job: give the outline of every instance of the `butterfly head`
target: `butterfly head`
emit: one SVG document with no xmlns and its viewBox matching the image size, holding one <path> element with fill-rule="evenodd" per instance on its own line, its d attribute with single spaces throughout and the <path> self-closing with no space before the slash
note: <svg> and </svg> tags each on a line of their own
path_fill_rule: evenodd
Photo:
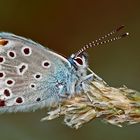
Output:
<svg viewBox="0 0 140 140">
<path fill-rule="evenodd" d="M 82 69 L 86 69 L 88 66 L 88 57 L 87 53 L 83 52 L 83 53 L 78 54 L 80 55 L 73 54 L 71 55 L 69 59 L 68 59 L 72 66 L 77 70 Z"/>
</svg>

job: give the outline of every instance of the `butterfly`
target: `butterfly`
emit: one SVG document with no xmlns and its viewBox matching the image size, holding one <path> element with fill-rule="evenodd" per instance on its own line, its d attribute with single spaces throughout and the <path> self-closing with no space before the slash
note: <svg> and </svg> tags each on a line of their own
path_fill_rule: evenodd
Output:
<svg viewBox="0 0 140 140">
<path fill-rule="evenodd" d="M 119 31 L 124 26 L 122 26 L 97 40 L 93 41 L 86 45 L 77 52 L 73 54 L 68 58 L 66 58 L 43 46 L 29 39 L 22 37 L 9 33 L 1 32 L 0 35 L 0 113 L 7 112 L 28 111 L 35 110 L 39 108 L 48 107 L 54 104 L 58 104 L 65 99 L 81 93 L 85 93 L 87 89 L 85 85 L 89 83 L 90 81 L 94 80 L 98 80 L 102 81 L 103 80 L 94 73 L 94 72 L 89 69 L 88 64 L 88 57 L 86 51 L 89 48 L 115 40 L 117 40 L 129 34 L 126 33 L 120 36 L 105 40 L 104 39 Z"/>
</svg>

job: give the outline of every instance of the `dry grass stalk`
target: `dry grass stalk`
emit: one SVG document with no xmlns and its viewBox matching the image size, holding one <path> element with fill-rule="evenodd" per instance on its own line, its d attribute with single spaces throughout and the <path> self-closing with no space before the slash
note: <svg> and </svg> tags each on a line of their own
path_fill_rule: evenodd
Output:
<svg viewBox="0 0 140 140">
<path fill-rule="evenodd" d="M 131 124 L 140 122 L 140 93 L 134 90 L 128 88 L 124 86 L 125 87 L 117 88 L 111 87 L 107 85 L 102 82 L 97 81 L 93 81 L 88 85 L 86 85 L 87 89 L 87 93 L 82 94 L 66 100 L 62 103 L 61 107 L 57 107 L 54 109 L 48 112 L 48 116 L 42 119 L 42 121 L 47 120 L 51 120 L 57 118 L 61 116 L 64 116 L 64 122 L 69 126 L 77 129 L 83 125 L 84 124 L 96 118 L 100 118 L 111 124 L 116 125 L 121 127 L 124 123 Z"/>
</svg>

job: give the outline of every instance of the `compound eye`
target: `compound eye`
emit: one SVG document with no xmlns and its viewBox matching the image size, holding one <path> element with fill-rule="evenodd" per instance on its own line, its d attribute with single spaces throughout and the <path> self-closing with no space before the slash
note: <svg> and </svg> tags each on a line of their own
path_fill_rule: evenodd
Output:
<svg viewBox="0 0 140 140">
<path fill-rule="evenodd" d="M 73 60 L 79 65 L 83 65 L 83 61 L 82 58 L 78 57 L 77 57 Z"/>
</svg>

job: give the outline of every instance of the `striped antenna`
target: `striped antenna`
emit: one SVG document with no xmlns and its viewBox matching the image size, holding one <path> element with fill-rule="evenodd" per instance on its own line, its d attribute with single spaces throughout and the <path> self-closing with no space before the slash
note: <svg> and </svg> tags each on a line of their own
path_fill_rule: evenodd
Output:
<svg viewBox="0 0 140 140">
<path fill-rule="evenodd" d="M 76 56 L 77 56 L 88 49 L 89 48 L 90 48 L 104 44 L 117 40 L 118 40 L 125 37 L 129 35 L 129 33 L 128 32 L 118 36 L 105 40 L 106 38 L 111 36 L 118 32 L 125 27 L 124 26 L 123 24 L 122 26 L 121 26 L 118 28 L 103 36 L 98 39 L 97 39 L 94 41 L 90 42 L 80 49 L 76 54 Z"/>
</svg>

